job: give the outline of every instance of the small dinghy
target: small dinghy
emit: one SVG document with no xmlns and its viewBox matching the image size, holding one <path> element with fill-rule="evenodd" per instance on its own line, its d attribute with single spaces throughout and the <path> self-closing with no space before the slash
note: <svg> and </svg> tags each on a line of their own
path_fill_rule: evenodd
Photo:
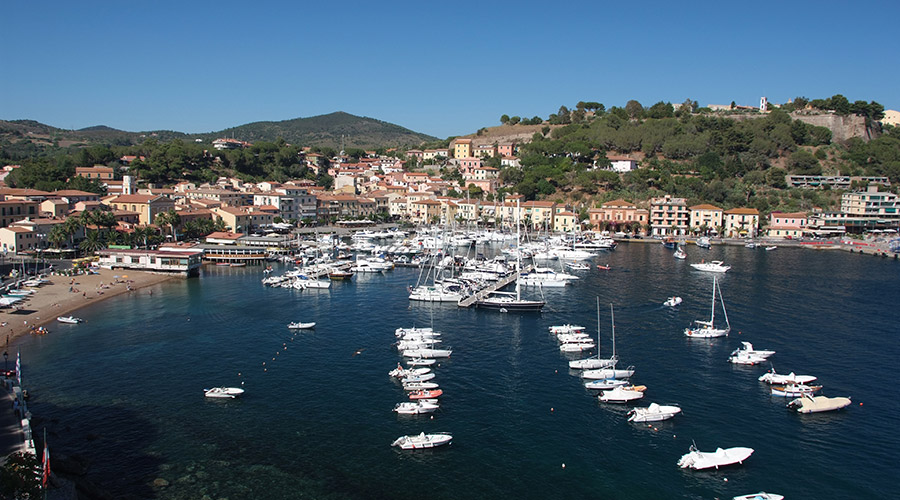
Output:
<svg viewBox="0 0 900 500">
<path fill-rule="evenodd" d="M 762 492 L 750 494 L 742 495 L 733 497 L 733 500 L 783 500 L 784 496 L 779 494 Z"/>
<path fill-rule="evenodd" d="M 436 363 L 436 359 L 430 359 L 417 358 L 413 359 L 408 359 L 405 361 L 407 365 L 412 367 L 423 366 L 430 366 Z"/>
<path fill-rule="evenodd" d="M 425 449 L 451 444 L 453 436 L 449 433 L 439 433 L 427 434 L 423 433 L 416 435 L 408 435 L 397 438 L 391 445 L 404 450 Z"/>
<path fill-rule="evenodd" d="M 691 445 L 688 453 L 682 456 L 677 463 L 679 467 L 700 470 L 711 468 L 717 469 L 720 467 L 735 464 L 740 464 L 749 457 L 755 451 L 751 448 L 741 447 L 734 447 L 726 449 L 719 448 L 713 452 L 700 452 L 695 445 Z"/>
<path fill-rule="evenodd" d="M 628 414 L 628 421 L 635 422 L 650 422 L 661 421 L 669 419 L 681 412 L 681 408 L 674 405 L 660 405 L 656 403 L 652 403 L 647 407 L 637 407 L 632 409 Z"/>
<path fill-rule="evenodd" d="M 643 398 L 644 395 L 642 391 L 635 388 L 617 387 L 613 389 L 603 391 L 598 397 L 600 401 L 610 403 L 625 403 L 637 400 Z"/>
<path fill-rule="evenodd" d="M 288 329 L 313 329 L 317 323 L 313 322 L 293 322 L 288 324 Z"/>
<path fill-rule="evenodd" d="M 662 304 L 665 306 L 670 307 L 674 307 L 680 305 L 683 301 L 681 297 L 675 296 L 674 296 L 667 298 L 667 300 Z"/>
<path fill-rule="evenodd" d="M 57 321 L 61 323 L 72 324 L 76 324 L 80 323 L 84 321 L 83 319 L 72 316 L 61 316 L 57 318 Z"/>
<path fill-rule="evenodd" d="M 215 387 L 210 389 L 204 389 L 205 397 L 214 398 L 228 398 L 233 399 L 238 397 L 242 395 L 245 391 L 240 388 L 228 387 Z"/>
</svg>

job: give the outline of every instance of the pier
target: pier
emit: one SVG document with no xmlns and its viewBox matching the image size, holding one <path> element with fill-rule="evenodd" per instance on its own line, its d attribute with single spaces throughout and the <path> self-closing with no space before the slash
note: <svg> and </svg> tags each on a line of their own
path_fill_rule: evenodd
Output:
<svg viewBox="0 0 900 500">
<path fill-rule="evenodd" d="M 458 306 L 467 308 L 473 306 L 477 301 L 481 300 L 490 293 L 500 289 L 516 281 L 519 273 L 512 273 L 497 281 L 492 283 L 474 294 L 462 299 L 458 302 Z M 520 272 L 531 272 L 531 266 L 529 266 Z"/>
</svg>

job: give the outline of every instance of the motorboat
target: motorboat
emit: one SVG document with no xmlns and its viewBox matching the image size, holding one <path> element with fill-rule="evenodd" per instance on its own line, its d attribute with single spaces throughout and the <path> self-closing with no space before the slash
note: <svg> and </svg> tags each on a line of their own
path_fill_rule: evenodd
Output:
<svg viewBox="0 0 900 500">
<path fill-rule="evenodd" d="M 803 384 L 790 384 L 792 385 L 778 386 L 776 385 L 771 387 L 771 396 L 790 397 L 801 397 L 806 395 L 810 395 L 822 389 L 822 385 L 815 386 L 811 386 Z"/>
<path fill-rule="evenodd" d="M 604 390 L 598 397 L 600 401 L 610 403 L 625 403 L 637 400 L 643 398 L 644 395 L 642 391 L 627 388 L 623 386 L 624 387 L 617 387 L 610 390 Z"/>
<path fill-rule="evenodd" d="M 391 444 L 404 450 L 423 449 L 435 448 L 439 446 L 451 444 L 453 436 L 449 433 L 439 433 L 427 434 L 423 433 L 416 435 L 406 435 L 398 438 Z"/>
<path fill-rule="evenodd" d="M 755 249 L 757 246 L 758 245 L 754 242 L 748 242 L 745 246 L 746 248 Z"/>
<path fill-rule="evenodd" d="M 756 350 L 750 342 L 742 341 L 742 346 L 731 353 L 733 355 L 740 353 L 745 353 L 761 357 L 766 359 L 777 352 L 770 350 Z"/>
<path fill-rule="evenodd" d="M 775 246 L 768 246 L 764 248 L 766 249 L 764 250 L 769 251 L 775 250 L 779 247 Z"/>
<path fill-rule="evenodd" d="M 240 396 L 245 392 L 244 389 L 232 387 L 215 387 L 208 389 L 204 389 L 205 397 L 214 398 L 228 398 L 232 399 L 236 398 Z"/>
<path fill-rule="evenodd" d="M 557 340 L 561 343 L 584 343 L 588 342 L 593 343 L 593 339 L 590 338 L 588 334 L 582 333 L 573 333 L 569 334 L 563 334 L 557 335 Z"/>
<path fill-rule="evenodd" d="M 728 362 L 735 364 L 748 365 L 757 365 L 766 361 L 766 357 L 750 352 L 742 350 L 736 350 L 728 357 Z"/>
<path fill-rule="evenodd" d="M 671 296 L 673 297 L 668 297 L 666 301 L 664 301 L 663 305 L 669 307 L 675 307 L 681 304 L 683 300 L 681 297 L 675 296 Z"/>
<path fill-rule="evenodd" d="M 844 397 L 813 396 L 810 394 L 805 394 L 799 398 L 795 399 L 788 403 L 787 407 L 801 413 L 805 414 L 832 411 L 839 410 L 852 404 L 850 398 Z"/>
<path fill-rule="evenodd" d="M 580 352 L 592 350 L 597 346 L 591 341 L 587 342 L 571 343 L 564 343 L 559 346 L 560 352 Z"/>
<path fill-rule="evenodd" d="M 760 493 L 755 493 L 737 496 L 733 497 L 733 500 L 783 500 L 784 496 L 779 494 L 763 492 L 758 492 Z"/>
<path fill-rule="evenodd" d="M 431 366 L 435 364 L 437 360 L 433 359 L 413 358 L 415 359 L 408 359 L 405 361 L 406 365 L 411 367 L 422 366 Z"/>
<path fill-rule="evenodd" d="M 399 414 L 413 415 L 418 414 L 432 413 L 439 409 L 439 404 L 432 403 L 424 401 L 416 401 L 414 402 L 403 402 L 399 403 L 394 407 L 393 411 Z"/>
<path fill-rule="evenodd" d="M 728 271 L 731 267 L 726 265 L 721 261 L 713 261 L 707 262 L 703 261 L 705 262 L 691 264 L 691 267 L 699 271 L 713 272 L 720 273 L 724 273 Z"/>
<path fill-rule="evenodd" d="M 712 289 L 711 315 L 709 321 L 699 320 L 695 320 L 693 328 L 689 327 L 684 330 L 685 336 L 695 338 L 711 338 L 727 336 L 730 331 L 730 324 L 728 320 L 727 313 L 722 295 L 717 281 L 714 276 Z M 717 290 L 722 306 L 726 324 L 725 328 L 716 328 L 714 324 L 715 320 L 715 314 L 716 296 Z"/>
<path fill-rule="evenodd" d="M 313 329 L 317 323 L 313 322 L 293 322 L 288 324 L 288 329 Z"/>
<path fill-rule="evenodd" d="M 389 376 L 397 378 L 403 378 L 411 376 L 422 375 L 426 374 L 431 372 L 431 369 L 426 367 L 414 368 L 405 368 L 398 364 L 397 367 L 389 372 Z"/>
<path fill-rule="evenodd" d="M 354 273 L 350 271 L 346 271 L 335 268 L 329 271 L 328 274 L 329 279 L 337 281 L 344 281 L 349 280 L 353 277 Z"/>
<path fill-rule="evenodd" d="M 590 266 L 584 262 L 572 261 L 565 264 L 566 267 L 574 271 L 580 271 L 589 270 Z"/>
<path fill-rule="evenodd" d="M 443 394 L 443 391 L 440 389 L 435 389 L 431 390 L 423 390 L 413 391 L 408 394 L 409 399 L 414 400 L 429 399 L 433 399 L 437 398 Z"/>
<path fill-rule="evenodd" d="M 662 243 L 665 248 L 669 248 L 671 249 L 675 248 L 679 245 L 678 244 L 674 237 L 669 236 L 667 237 L 663 238 Z"/>
<path fill-rule="evenodd" d="M 594 380 L 612 378 L 621 379 L 629 378 L 634 375 L 635 370 L 631 367 L 626 369 L 604 368 L 598 369 L 584 370 L 581 375 L 584 379 Z"/>
<path fill-rule="evenodd" d="M 650 422 L 666 420 L 672 418 L 683 410 L 678 406 L 672 405 L 660 405 L 656 403 L 652 403 L 647 407 L 637 407 L 632 409 L 628 414 L 628 421 L 635 422 Z"/>
<path fill-rule="evenodd" d="M 406 384 L 418 382 L 425 382 L 434 379 L 436 375 L 433 373 L 427 373 L 423 374 L 417 375 L 412 375 L 402 378 L 401 381 L 402 384 Z"/>
<path fill-rule="evenodd" d="M 682 260 L 686 259 L 687 255 L 685 251 L 679 246 L 678 248 L 677 246 L 676 252 L 672 255 L 677 259 Z"/>
<path fill-rule="evenodd" d="M 417 391 L 439 389 L 439 384 L 435 382 L 423 381 L 419 382 L 410 382 L 402 384 L 405 391 Z"/>
<path fill-rule="evenodd" d="M 597 267 L 598 269 L 605 270 L 609 270 L 612 268 L 608 265 L 604 265 L 598 264 Z"/>
<path fill-rule="evenodd" d="M 754 451 L 752 448 L 740 447 L 734 447 L 726 449 L 718 448 L 713 452 L 700 452 L 695 445 L 691 445 L 688 453 L 682 456 L 677 463 L 680 468 L 689 468 L 697 470 L 712 468 L 718 469 L 720 467 L 735 464 L 742 464 L 743 461 L 750 457 Z"/>
<path fill-rule="evenodd" d="M 76 324 L 80 323 L 84 321 L 83 319 L 72 316 L 61 316 L 57 318 L 57 321 L 61 323 L 72 324 Z"/>
<path fill-rule="evenodd" d="M 610 390 L 619 387 L 627 386 L 630 382 L 628 380 L 611 378 L 594 380 L 584 383 L 585 388 L 595 390 Z"/>
<path fill-rule="evenodd" d="M 550 333 L 557 334 L 569 334 L 573 333 L 584 332 L 586 328 L 578 325 L 565 324 L 563 325 L 550 326 L 549 329 Z"/>
<path fill-rule="evenodd" d="M 414 349 L 404 350 L 402 354 L 404 357 L 413 358 L 423 358 L 427 359 L 438 358 L 447 358 L 452 354 L 452 350 L 446 349 L 416 348 L 418 349 Z"/>
<path fill-rule="evenodd" d="M 758 378 L 759 381 L 771 384 L 807 384 L 817 380 L 818 377 L 806 375 L 796 375 L 793 371 L 786 375 L 776 373 L 773 367 L 770 371 Z"/>
</svg>

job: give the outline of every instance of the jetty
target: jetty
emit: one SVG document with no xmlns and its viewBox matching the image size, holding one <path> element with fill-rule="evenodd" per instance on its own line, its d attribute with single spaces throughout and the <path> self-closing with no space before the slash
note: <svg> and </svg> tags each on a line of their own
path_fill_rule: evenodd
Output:
<svg viewBox="0 0 900 500">
<path fill-rule="evenodd" d="M 509 274 L 501 279 L 489 284 L 485 287 L 480 289 L 475 293 L 458 301 L 458 306 L 466 308 L 473 306 L 478 301 L 484 299 L 487 295 L 504 287 L 516 281 L 518 276 L 515 272 Z M 522 272 L 529 272 L 532 270 L 532 266 L 528 266 Z"/>
</svg>

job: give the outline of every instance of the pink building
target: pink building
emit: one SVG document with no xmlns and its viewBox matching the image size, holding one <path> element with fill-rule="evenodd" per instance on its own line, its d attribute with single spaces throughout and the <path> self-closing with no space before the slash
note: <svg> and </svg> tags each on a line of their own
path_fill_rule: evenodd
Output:
<svg viewBox="0 0 900 500">
<path fill-rule="evenodd" d="M 807 214 L 802 212 L 794 213 L 772 212 L 769 216 L 769 223 L 766 235 L 771 238 L 782 238 L 789 239 L 802 237 L 804 230 L 808 224 Z"/>
</svg>

